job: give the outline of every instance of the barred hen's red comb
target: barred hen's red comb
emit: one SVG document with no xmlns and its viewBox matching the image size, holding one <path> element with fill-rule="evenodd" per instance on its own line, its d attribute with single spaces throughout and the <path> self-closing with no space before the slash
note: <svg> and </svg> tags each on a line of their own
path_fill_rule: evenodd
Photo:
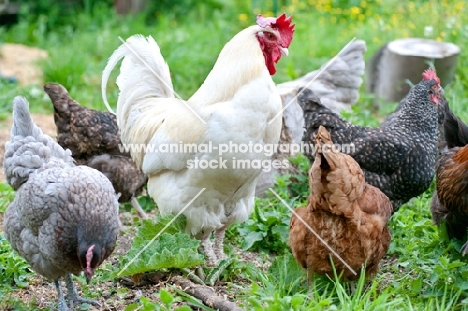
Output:
<svg viewBox="0 0 468 311">
<path fill-rule="evenodd" d="M 288 48 L 292 40 L 294 29 L 295 24 L 291 24 L 292 20 L 291 16 L 287 18 L 285 14 L 283 14 L 277 18 L 271 17 L 266 18 L 259 14 L 256 19 L 257 25 L 263 28 L 268 27 L 268 26 L 272 28 L 277 29 L 280 34 L 281 38 L 281 42 L 280 43 L 283 48 Z"/>
<path fill-rule="evenodd" d="M 439 84 L 440 84 L 440 80 L 437 76 L 435 71 L 432 69 L 428 69 L 423 72 L 422 76 L 424 80 L 434 80 Z"/>
</svg>

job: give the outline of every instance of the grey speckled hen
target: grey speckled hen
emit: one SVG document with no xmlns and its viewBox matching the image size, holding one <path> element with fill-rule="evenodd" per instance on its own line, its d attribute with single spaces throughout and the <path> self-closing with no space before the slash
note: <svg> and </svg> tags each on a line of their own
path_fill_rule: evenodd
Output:
<svg viewBox="0 0 468 311">
<path fill-rule="evenodd" d="M 68 309 L 60 287 L 59 279 L 64 277 L 67 287 L 67 299 L 72 310 L 74 304 L 83 302 L 99 305 L 97 302 L 81 298 L 74 287 L 71 274 L 79 275 L 83 270 L 88 283 L 95 270 L 114 250 L 119 229 L 117 198 L 111 183 L 103 174 L 96 170 L 85 166 L 74 166 L 70 150 L 65 150 L 46 135 L 34 124 L 30 116 L 27 101 L 21 97 L 16 97 L 14 101 L 13 126 L 11 130 L 11 139 L 6 145 L 4 165 L 5 174 L 9 183 L 16 191 L 16 196 L 4 215 L 4 229 L 6 238 L 20 255 L 28 261 L 34 271 L 55 282 L 58 293 L 58 306 L 61 311 Z"/>
<path fill-rule="evenodd" d="M 390 198 L 395 211 L 410 199 L 423 193 L 430 185 L 434 177 L 436 159 L 438 151 L 437 145 L 438 139 L 438 111 L 437 107 L 440 97 L 440 82 L 434 71 L 428 70 L 423 73 L 423 80 L 411 89 L 399 111 L 395 115 L 391 123 L 384 127 L 376 128 L 356 126 L 347 122 L 322 105 L 317 97 L 307 90 L 297 99 L 304 111 L 305 121 L 305 127 L 304 141 L 312 141 L 320 125 L 325 126 L 330 133 L 335 144 L 354 144 L 355 148 L 349 153 L 359 164 L 365 174 L 366 182 L 378 188 Z M 314 159 L 314 153 L 307 154 L 310 159 Z"/>
</svg>

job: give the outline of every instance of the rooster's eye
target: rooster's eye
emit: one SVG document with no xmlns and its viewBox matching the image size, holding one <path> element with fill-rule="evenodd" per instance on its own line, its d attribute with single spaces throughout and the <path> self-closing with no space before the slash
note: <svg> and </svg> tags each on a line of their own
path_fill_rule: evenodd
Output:
<svg viewBox="0 0 468 311">
<path fill-rule="evenodd" d="M 273 40 L 275 37 L 273 34 L 269 33 L 268 34 L 268 39 Z"/>
</svg>

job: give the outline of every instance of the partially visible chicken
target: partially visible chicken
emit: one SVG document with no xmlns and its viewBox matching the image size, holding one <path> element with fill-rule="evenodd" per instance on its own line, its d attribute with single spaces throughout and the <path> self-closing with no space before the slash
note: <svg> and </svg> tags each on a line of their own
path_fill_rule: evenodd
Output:
<svg viewBox="0 0 468 311">
<path fill-rule="evenodd" d="M 280 144 L 287 145 L 300 144 L 304 133 L 304 112 L 297 100 L 296 97 L 301 88 L 306 87 L 318 96 L 325 107 L 339 114 L 343 109 L 348 110 L 352 105 L 356 103 L 359 97 L 359 89 L 362 83 L 362 76 L 364 72 L 365 65 L 364 56 L 366 49 L 365 41 L 360 40 L 356 40 L 349 45 L 342 53 L 335 58 L 323 64 L 320 69 L 315 70 L 297 79 L 283 83 L 277 85 L 283 104 L 283 121 L 280 139 Z M 268 172 L 262 172 L 257 184 L 256 195 L 261 196 L 266 190 L 274 185 L 276 173 L 283 174 L 296 172 L 296 168 L 289 162 L 285 162 L 284 168 L 274 169 Z M 278 148 L 273 157 L 281 162 L 287 161 L 287 159 L 296 155 L 291 149 L 284 149 Z"/>
<path fill-rule="evenodd" d="M 450 109 L 448 101 L 444 99 L 441 106 L 443 113 L 443 130 L 445 143 L 447 148 L 462 147 L 468 144 L 468 126 L 454 114 L 452 110 Z"/>
<path fill-rule="evenodd" d="M 445 221 L 449 238 L 456 238 L 460 240 L 467 240 L 468 218 L 468 126 L 463 123 L 450 109 L 447 102 L 444 111 L 444 133 L 445 139 L 448 149 L 443 152 L 439 159 L 436 172 L 437 186 L 431 205 L 432 218 L 435 224 L 440 225 Z M 468 252 L 468 240 L 462 247 L 461 252 L 464 257 Z"/>
<path fill-rule="evenodd" d="M 94 110 L 82 106 L 70 97 L 69 93 L 62 85 L 54 83 L 44 84 L 44 90 L 49 96 L 54 107 L 54 118 L 57 128 L 57 141 L 63 148 L 72 150 L 72 155 L 78 165 L 85 165 L 101 171 L 112 183 L 116 193 L 120 194 L 119 203 L 130 202 L 141 218 L 148 218 L 139 204 L 136 198 L 142 192 L 147 181 L 147 177 L 138 169 L 128 153 L 122 149 L 122 145 L 115 115 L 111 113 Z"/>
<path fill-rule="evenodd" d="M 322 65 L 320 69 L 315 70 L 297 79 L 276 85 L 283 100 L 283 106 L 296 103 L 295 97 L 298 91 L 304 87 L 314 92 L 321 100 L 325 106 L 336 113 L 340 113 L 342 109 L 349 110 L 351 106 L 359 100 L 359 89 L 363 81 L 362 77 L 364 73 L 365 67 L 364 55 L 366 50 L 366 43 L 362 40 L 356 40 L 348 46 L 336 57 Z"/>
<path fill-rule="evenodd" d="M 27 260 L 33 270 L 45 277 L 54 281 L 58 292 L 58 307 L 60 311 L 68 310 L 58 281 L 64 276 L 68 291 L 67 297 L 71 310 L 76 303 L 100 304 L 95 301 L 84 299 L 79 296 L 73 284 L 72 274 L 78 275 L 83 271 L 88 283 L 96 270 L 113 251 L 116 244 L 119 226 L 117 198 L 111 183 L 103 174 L 96 170 L 85 166 L 75 166 L 69 150 L 65 150 L 46 135 L 34 124 L 30 116 L 27 101 L 21 97 L 15 97 L 14 102 L 13 124 L 10 141 L 6 145 L 4 168 L 7 181 L 16 191 L 15 198 L 6 211 L 4 217 L 4 226 L 5 236 L 15 250 Z"/>
<path fill-rule="evenodd" d="M 421 194 L 429 187 L 434 177 L 436 160 L 438 151 L 437 144 L 437 128 L 438 110 L 437 106 L 440 98 L 440 82 L 434 71 L 428 69 L 423 74 L 423 80 L 411 89 L 404 103 L 391 125 L 378 128 L 355 126 L 346 121 L 322 105 L 316 96 L 312 95 L 309 90 L 304 91 L 298 99 L 304 110 L 306 125 L 305 142 L 312 141 L 320 125 L 324 126 L 330 131 L 333 141 L 348 152 L 358 163 L 364 172 L 368 183 L 377 187 L 387 195 L 393 204 L 395 211 L 408 200 Z M 312 161 L 314 157 L 313 149 L 311 148 L 306 154 Z"/>
<path fill-rule="evenodd" d="M 334 276 L 330 256 L 338 274 L 342 273 L 345 280 L 353 280 L 358 278 L 360 274 L 355 274 L 343 264 L 343 259 L 356 273 L 365 265 L 366 277 L 371 277 L 378 271 L 380 259 L 387 253 L 391 236 L 387 225 L 393 209 L 389 199 L 377 188 L 366 183 L 363 172 L 356 161 L 348 155 L 332 151 L 331 147 L 333 143 L 329 132 L 321 125 L 316 136 L 317 154 L 309 173 L 310 194 L 307 208 L 297 208 L 291 217 L 289 242 L 294 256 L 299 264 L 309 272 Z M 337 258 L 313 233 L 310 229 L 314 230 L 341 258 Z M 303 222 L 309 225 L 310 230 Z"/>
<path fill-rule="evenodd" d="M 183 213 L 187 220 L 186 231 L 201 240 L 208 265 L 215 265 L 224 257 L 223 242 L 226 228 L 235 222 L 245 221 L 253 210 L 255 185 L 262 168 L 257 165 L 272 158 L 262 152 L 242 152 L 237 147 L 242 144 L 264 147 L 278 142 L 281 129 L 281 99 L 271 77 L 276 71 L 275 65 L 283 55 L 287 55 L 289 46 L 292 40 L 294 26 L 284 14 L 277 18 L 257 16 L 257 24 L 241 31 L 224 46 L 213 68 L 199 89 L 186 101 L 174 97 L 169 70 L 154 39 L 137 35 L 131 37 L 114 52 L 103 72 L 102 83 L 104 102 L 108 105 L 105 93 L 107 81 L 111 71 L 123 57 L 117 82 L 120 91 L 117 106 L 117 119 L 123 143 L 153 148 L 130 152 L 136 163 L 148 177 L 148 193 L 156 202 L 161 214 Z M 157 152 L 161 145 L 177 147 L 181 145 L 195 147 L 177 152 Z M 225 144 L 235 145 L 221 155 L 218 148 Z M 198 161 L 210 163 L 209 167 L 197 166 Z M 213 231 L 215 236 L 214 247 L 211 243 L 210 237 Z M 201 147 L 213 145 L 211 151 Z"/>
</svg>

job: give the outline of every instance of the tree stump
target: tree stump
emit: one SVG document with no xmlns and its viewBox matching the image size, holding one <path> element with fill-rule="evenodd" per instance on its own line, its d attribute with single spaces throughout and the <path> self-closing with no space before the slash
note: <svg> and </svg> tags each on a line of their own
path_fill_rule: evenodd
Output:
<svg viewBox="0 0 468 311">
<path fill-rule="evenodd" d="M 115 0 L 114 2 L 114 6 L 116 10 L 117 14 L 127 14 L 131 13 L 133 14 L 142 12 L 145 8 L 145 1 L 143 0 Z"/>
<path fill-rule="evenodd" d="M 383 46 L 371 59 L 368 64 L 366 88 L 368 92 L 375 93 L 377 102 L 380 98 L 389 101 L 399 101 L 406 96 L 410 89 L 407 81 L 416 84 L 420 82 L 422 72 L 429 67 L 428 61 L 433 61 L 437 74 L 441 81 L 441 85 L 445 86 L 453 80 L 460 48 L 453 43 L 443 42 L 419 38 L 408 38 L 395 40 Z"/>
</svg>

